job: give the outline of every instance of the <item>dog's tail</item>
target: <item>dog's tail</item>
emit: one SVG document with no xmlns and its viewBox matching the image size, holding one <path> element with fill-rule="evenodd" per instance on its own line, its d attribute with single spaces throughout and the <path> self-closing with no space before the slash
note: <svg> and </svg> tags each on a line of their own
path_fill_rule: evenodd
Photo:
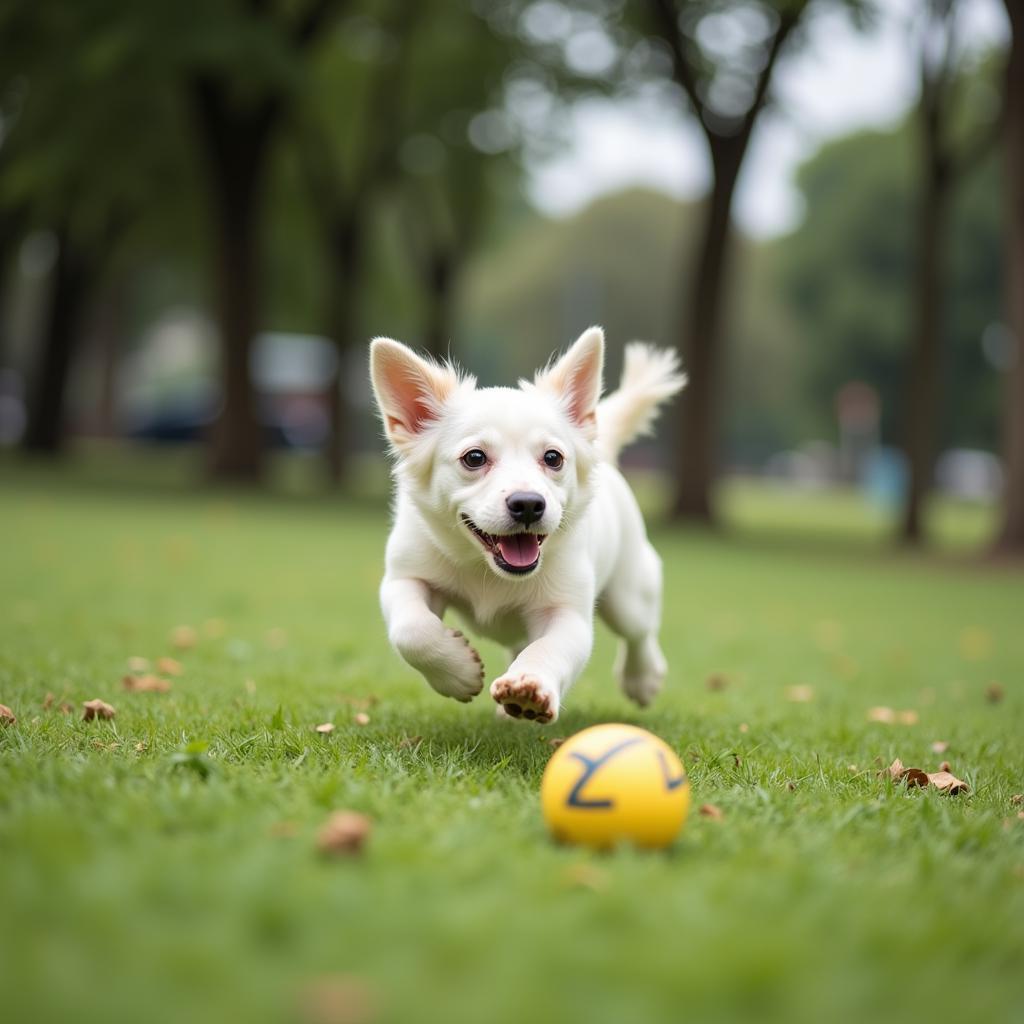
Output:
<svg viewBox="0 0 1024 1024">
<path fill-rule="evenodd" d="M 623 370 L 619 387 L 600 402 L 597 408 L 597 445 L 602 454 L 611 461 L 615 461 L 620 451 L 638 437 L 650 431 L 657 416 L 660 406 L 683 388 L 688 380 L 681 370 L 677 354 L 674 350 L 657 348 L 643 342 L 632 342 L 625 347 Z"/>
</svg>

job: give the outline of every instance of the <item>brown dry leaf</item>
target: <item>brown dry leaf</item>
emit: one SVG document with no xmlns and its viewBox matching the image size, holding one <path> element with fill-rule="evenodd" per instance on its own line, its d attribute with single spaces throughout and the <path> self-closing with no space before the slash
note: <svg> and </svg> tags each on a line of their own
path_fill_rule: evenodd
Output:
<svg viewBox="0 0 1024 1024">
<path fill-rule="evenodd" d="M 939 754 L 944 753 L 948 750 L 950 744 L 946 741 L 936 740 L 931 745 L 931 750 L 935 753 Z"/>
<path fill-rule="evenodd" d="M 42 703 L 43 710 L 49 710 L 53 705 L 56 699 L 52 692 L 48 692 L 45 697 Z"/>
<path fill-rule="evenodd" d="M 170 638 L 172 645 L 180 650 L 185 650 L 193 648 L 196 644 L 198 639 L 198 634 L 194 627 L 186 625 L 181 625 L 173 629 L 171 633 Z"/>
<path fill-rule="evenodd" d="M 98 698 L 89 701 L 83 702 L 83 721 L 89 721 L 97 718 L 102 719 L 111 719 L 115 717 L 116 711 L 113 706 Z"/>
<path fill-rule="evenodd" d="M 913 710 L 905 710 L 896 712 L 896 719 L 900 724 L 911 725 L 917 724 L 919 719 L 918 713 Z"/>
<path fill-rule="evenodd" d="M 317 848 L 320 853 L 329 856 L 334 856 L 360 853 L 371 831 L 371 820 L 366 816 L 352 811 L 340 811 L 332 814 L 318 833 Z"/>
<path fill-rule="evenodd" d="M 745 734 L 749 732 L 749 725 L 746 723 L 741 723 L 739 726 L 739 731 Z"/>
<path fill-rule="evenodd" d="M 129 671 L 135 673 L 141 673 L 146 672 L 149 668 L 149 659 L 141 656 L 132 656 L 127 659 L 127 666 Z"/>
<path fill-rule="evenodd" d="M 869 721 L 880 722 L 887 724 L 891 724 L 895 722 L 896 718 L 896 713 L 892 708 L 881 706 L 876 706 L 868 709 L 867 718 Z"/>
<path fill-rule="evenodd" d="M 66 701 L 62 701 L 59 706 L 59 711 L 64 715 L 71 714 L 75 710 L 72 704 Z"/>
<path fill-rule="evenodd" d="M 1018 806 L 1024 803 L 1024 794 L 1013 794 L 1010 798 L 1011 805 Z"/>
<path fill-rule="evenodd" d="M 1001 702 L 1005 696 L 1005 689 L 1000 683 L 994 682 L 985 689 L 985 696 L 988 701 L 993 704 Z"/>
<path fill-rule="evenodd" d="M 969 791 L 969 787 L 967 783 L 956 778 L 952 773 L 947 770 L 940 770 L 939 772 L 927 774 L 927 779 L 930 784 L 936 787 L 939 791 L 953 795 Z"/>
<path fill-rule="evenodd" d="M 404 737 L 398 742 L 397 747 L 399 749 L 413 749 L 419 746 L 423 741 L 423 737 L 418 735 Z"/>
<path fill-rule="evenodd" d="M 706 678 L 706 688 L 710 691 L 715 692 L 719 692 L 725 689 L 730 684 L 728 679 L 723 673 L 714 673 Z"/>
<path fill-rule="evenodd" d="M 787 688 L 785 692 L 786 699 L 791 702 L 803 703 L 812 701 L 814 698 L 814 691 L 812 687 L 807 685 L 795 685 Z"/>
<path fill-rule="evenodd" d="M 724 820 L 724 812 L 717 806 L 706 802 L 699 807 L 698 812 L 700 816 L 714 820 Z"/>
<path fill-rule="evenodd" d="M 939 766 L 939 771 L 947 772 L 951 771 L 951 765 L 949 761 L 942 761 Z"/>
<path fill-rule="evenodd" d="M 325 722 L 317 725 L 315 728 L 315 732 L 322 734 L 331 734 L 335 729 L 335 725 L 330 722 Z"/>
<path fill-rule="evenodd" d="M 7 726 L 15 724 L 17 720 L 16 716 L 10 708 L 0 703 L 0 723 Z"/>
<path fill-rule="evenodd" d="M 306 984 L 299 995 L 297 1017 L 304 1024 L 368 1024 L 378 1018 L 377 1000 L 372 989 L 362 979 L 349 975 L 338 974 L 317 979 Z"/>
<path fill-rule="evenodd" d="M 123 678 L 122 683 L 126 691 L 133 692 L 158 692 L 162 693 L 169 692 L 173 685 L 170 681 L 151 674 L 139 675 L 141 676 L 128 675 Z"/>
<path fill-rule="evenodd" d="M 565 737 L 551 737 L 549 738 L 541 736 L 540 739 L 553 749 L 559 748 L 565 741 Z"/>
<path fill-rule="evenodd" d="M 178 676 L 182 674 L 183 667 L 180 661 L 170 657 L 162 657 L 157 660 L 156 666 L 157 671 L 165 675 Z"/>
<path fill-rule="evenodd" d="M 928 776 L 922 769 L 905 767 L 900 759 L 896 758 L 889 766 L 879 773 L 880 776 L 887 776 L 894 782 L 905 781 L 908 787 L 927 786 L 928 782 Z"/>
<path fill-rule="evenodd" d="M 364 726 L 368 725 L 370 722 L 370 717 L 364 712 L 358 712 L 354 717 L 354 721 L 357 725 Z"/>
<path fill-rule="evenodd" d="M 568 867 L 564 873 L 563 877 L 566 885 L 575 888 L 584 888 L 593 891 L 603 891 L 608 888 L 609 880 L 607 873 L 596 866 L 586 863 L 576 863 Z"/>
</svg>

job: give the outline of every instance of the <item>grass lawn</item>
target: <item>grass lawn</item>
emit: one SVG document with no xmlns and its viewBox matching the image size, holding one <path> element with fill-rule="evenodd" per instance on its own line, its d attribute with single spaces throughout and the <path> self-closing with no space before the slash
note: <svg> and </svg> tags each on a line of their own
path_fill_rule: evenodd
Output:
<svg viewBox="0 0 1024 1024">
<path fill-rule="evenodd" d="M 655 539 L 666 560 L 668 690 L 652 710 L 638 714 L 614 689 L 607 635 L 555 727 L 497 723 L 486 698 L 466 707 L 438 698 L 389 651 L 375 602 L 387 517 L 376 504 L 97 485 L 4 465 L 0 496 L 2 536 L 0 698 L 19 718 L 0 732 L 0 1018 L 14 1022 L 81 1021 L 438 1021 L 473 1024 L 531 1021 L 1020 1021 L 1024 1012 L 1024 823 L 1010 797 L 1024 791 L 1024 576 L 950 556 L 898 557 L 859 527 L 844 542 L 826 532 L 805 543 L 757 524 L 779 519 L 778 501 L 748 487 L 729 500 L 745 529 L 729 540 L 661 531 Z M 684 756 L 698 804 L 718 805 L 722 821 L 695 815 L 670 853 L 595 853 L 553 845 L 539 817 L 538 786 L 553 737 L 617 719 L 655 730 Z M 314 852 L 318 827 L 338 807 L 370 814 L 375 828 L 363 856 L 327 862 Z M 907 789 L 878 778 L 876 763 L 898 758 L 933 771 L 944 758 L 973 789 L 966 797 Z M 121 685 L 128 657 L 174 655 L 185 666 L 169 693 L 125 693 Z M 99 696 L 118 708 L 114 721 L 81 721 L 81 702 Z M 873 705 L 917 713 L 916 724 L 868 721 Z M 181 624 L 198 630 L 195 648 L 176 652 L 168 637 Z M 497 649 L 483 645 L 490 679 L 503 667 Z M 714 673 L 728 681 L 718 692 L 705 685 Z"/>
</svg>

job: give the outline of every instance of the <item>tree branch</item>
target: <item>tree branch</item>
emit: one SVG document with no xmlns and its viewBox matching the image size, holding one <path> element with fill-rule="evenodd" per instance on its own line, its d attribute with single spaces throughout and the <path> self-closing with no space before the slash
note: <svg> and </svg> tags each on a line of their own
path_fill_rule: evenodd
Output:
<svg viewBox="0 0 1024 1024">
<path fill-rule="evenodd" d="M 675 81 L 682 87 L 703 127 L 707 130 L 704 120 L 704 105 L 700 97 L 694 70 L 685 50 L 685 46 L 678 23 L 678 12 L 674 0 L 649 0 L 655 23 L 654 31 L 669 47 L 672 57 Z"/>
</svg>

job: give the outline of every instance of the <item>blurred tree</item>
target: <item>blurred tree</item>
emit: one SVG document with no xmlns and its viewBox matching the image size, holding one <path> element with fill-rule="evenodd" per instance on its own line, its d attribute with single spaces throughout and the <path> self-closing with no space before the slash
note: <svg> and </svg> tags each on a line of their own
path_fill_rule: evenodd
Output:
<svg viewBox="0 0 1024 1024">
<path fill-rule="evenodd" d="M 85 306 L 94 287 L 107 270 L 116 247 L 150 201 L 153 189 L 174 197 L 180 162 L 167 134 L 149 131 L 154 120 L 169 127 L 175 119 L 163 101 L 153 66 L 118 22 L 116 3 L 102 0 L 90 5 L 9 5 L 0 10 L 0 105 L 4 125 L 0 141 L 0 207 L 17 222 L 20 231 L 49 230 L 54 244 L 54 259 L 38 357 L 28 371 L 28 421 L 22 444 L 33 452 L 52 454 L 60 451 L 65 434 L 65 398 L 70 368 L 78 345 Z M 122 76 L 133 81 L 133 89 L 123 89 Z"/>
<path fill-rule="evenodd" d="M 343 6 L 342 0 L 308 0 L 303 4 L 276 4 L 269 0 L 243 0 L 224 4 L 190 3 L 185 18 L 179 4 L 167 0 L 163 13 L 180 47 L 177 58 L 196 126 L 200 152 L 207 172 L 217 290 L 217 317 L 221 342 L 222 406 L 212 441 L 211 470 L 219 478 L 255 479 L 261 472 L 262 439 L 250 374 L 250 346 L 258 325 L 260 217 L 264 186 L 275 134 L 298 93 L 310 48 L 332 15 Z"/>
<path fill-rule="evenodd" d="M 1006 181 L 1006 304 L 1007 316 L 1015 347 L 1015 357 L 1009 370 L 1005 400 L 1004 466 L 1005 470 L 1004 514 L 998 545 L 1000 552 L 1024 555 L 1024 0 L 1005 0 L 1011 27 L 1011 40 L 1005 87 L 1006 103 L 1003 125 L 1003 139 Z"/>
<path fill-rule="evenodd" d="M 477 238 L 488 204 L 487 166 L 506 147 L 473 144 L 473 120 L 496 100 L 513 47 L 512 39 L 495 34 L 469 3 L 436 0 L 411 7 L 397 0 L 359 11 L 339 23 L 314 75 L 296 137 L 306 188 L 315 208 L 329 270 L 327 330 L 338 351 L 338 379 L 331 383 L 332 425 L 328 456 L 330 477 L 336 482 L 344 476 L 349 427 L 344 377 L 357 337 L 372 255 L 370 250 L 384 206 L 397 213 L 401 231 L 401 255 L 426 299 L 425 327 L 409 339 L 440 355 L 448 347 L 456 281 Z M 337 97 L 346 97 L 346 118 L 337 118 Z"/>
<path fill-rule="evenodd" d="M 865 380 L 879 392 L 882 406 L 881 438 L 890 444 L 900 437 L 904 394 L 915 385 L 907 377 L 906 340 L 910 336 L 912 307 L 907 300 L 914 282 L 916 213 L 919 208 L 914 165 L 916 114 L 893 133 L 863 132 L 827 144 L 798 170 L 797 180 L 806 208 L 804 222 L 793 234 L 773 244 L 777 285 L 795 320 L 807 352 L 801 390 L 821 431 L 834 429 L 832 401 L 840 386 L 851 380 Z M 939 444 L 992 448 L 997 440 L 998 374 L 986 358 L 981 342 L 984 331 L 998 318 L 1002 217 L 997 163 L 992 153 L 951 198 L 948 219 L 950 257 L 945 290 L 936 300 L 941 331 L 935 436 Z"/>
<path fill-rule="evenodd" d="M 915 119 L 920 149 L 920 194 L 917 212 L 917 245 L 908 367 L 904 397 L 904 447 L 908 470 L 908 484 L 900 531 L 904 543 L 918 543 L 922 536 L 922 508 L 933 478 L 939 389 L 943 299 L 946 293 L 950 209 L 953 190 L 973 166 L 977 167 L 990 150 L 998 120 L 975 95 L 968 104 L 981 128 L 975 127 L 971 138 L 958 138 L 959 95 L 965 92 L 966 77 L 962 66 L 966 58 L 958 41 L 958 15 L 963 5 L 959 0 L 923 0 L 914 30 L 920 81 L 920 97 Z"/>
<path fill-rule="evenodd" d="M 815 0 L 778 0 L 771 2 L 708 0 L 680 3 L 676 0 L 645 0 L 647 16 L 638 23 L 669 52 L 673 78 L 686 96 L 704 136 L 710 157 L 712 184 L 696 254 L 696 263 L 684 292 L 683 323 L 680 346 L 690 382 L 681 410 L 676 462 L 677 480 L 673 511 L 677 517 L 711 523 L 715 519 L 711 490 L 716 468 L 723 317 L 731 270 L 731 210 L 736 184 L 758 119 L 770 100 L 772 79 L 779 59 L 799 41 L 799 30 Z M 845 6 L 860 13 L 865 5 L 854 1 Z"/>
</svg>

